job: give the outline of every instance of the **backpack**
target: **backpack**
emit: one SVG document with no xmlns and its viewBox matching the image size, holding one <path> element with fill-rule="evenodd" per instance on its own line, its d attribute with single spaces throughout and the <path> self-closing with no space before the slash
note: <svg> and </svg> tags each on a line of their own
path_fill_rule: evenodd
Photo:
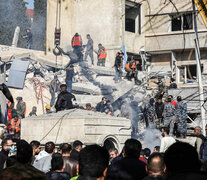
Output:
<svg viewBox="0 0 207 180">
<path fill-rule="evenodd" d="M 200 147 L 200 158 L 204 160 L 207 160 L 207 140 L 206 137 L 203 141 L 202 139 L 202 143 Z"/>
</svg>

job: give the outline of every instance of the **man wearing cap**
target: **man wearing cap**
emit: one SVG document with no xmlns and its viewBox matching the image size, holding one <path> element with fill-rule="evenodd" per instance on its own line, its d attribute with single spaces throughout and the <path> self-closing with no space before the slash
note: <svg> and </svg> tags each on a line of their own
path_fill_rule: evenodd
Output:
<svg viewBox="0 0 207 180">
<path fill-rule="evenodd" d="M 46 110 L 46 114 L 48 114 L 52 113 L 51 110 L 51 106 L 49 104 L 45 106 Z"/>
<path fill-rule="evenodd" d="M 91 62 L 93 66 L 94 64 L 93 49 L 93 41 L 90 35 L 91 34 L 87 34 L 87 37 L 88 41 L 86 45 L 83 46 L 86 47 L 86 51 L 84 60 L 87 61 L 87 60 L 88 54 L 91 59 Z"/>
<path fill-rule="evenodd" d="M 18 97 L 16 98 L 17 102 L 16 109 L 18 117 L 21 119 L 25 118 L 26 110 L 26 104 L 23 100 L 22 97 Z"/>
</svg>

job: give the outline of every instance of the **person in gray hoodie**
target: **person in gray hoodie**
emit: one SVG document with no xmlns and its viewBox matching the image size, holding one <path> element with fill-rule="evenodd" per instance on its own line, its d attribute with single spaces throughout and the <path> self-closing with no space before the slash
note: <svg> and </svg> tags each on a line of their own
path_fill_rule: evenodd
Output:
<svg viewBox="0 0 207 180">
<path fill-rule="evenodd" d="M 52 142 L 47 142 L 45 145 L 45 150 L 41 151 L 37 156 L 34 162 L 33 166 L 39 170 L 45 173 L 49 172 L 51 168 L 51 162 L 52 156 L 55 151 L 55 144 Z"/>
</svg>

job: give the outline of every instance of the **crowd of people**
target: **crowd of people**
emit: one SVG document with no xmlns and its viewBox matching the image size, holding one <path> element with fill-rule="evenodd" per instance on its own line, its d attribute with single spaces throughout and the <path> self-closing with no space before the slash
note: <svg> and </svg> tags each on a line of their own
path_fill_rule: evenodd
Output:
<svg viewBox="0 0 207 180">
<path fill-rule="evenodd" d="M 30 144 L 24 140 L 18 140 L 15 148 L 13 140 L 9 138 L 5 138 L 2 142 L 2 149 L 0 153 L 0 179 L 3 180 L 80 180 L 159 180 L 206 180 L 207 176 L 207 159 L 203 159 L 199 158 L 196 148 L 189 144 L 184 142 L 173 142 L 164 147 L 164 151 L 163 152 L 162 141 L 160 147 L 156 146 L 151 154 L 150 148 L 142 148 L 142 145 L 139 140 L 133 139 L 127 139 L 121 152 L 119 153 L 115 147 L 107 150 L 105 148 L 95 144 L 84 146 L 82 142 L 78 140 L 74 141 L 72 145 L 68 143 L 61 143 L 58 148 L 52 141 L 46 143 L 42 149 L 40 142 L 33 140 Z M 165 128 L 163 130 L 166 136 L 170 131 Z"/>
</svg>

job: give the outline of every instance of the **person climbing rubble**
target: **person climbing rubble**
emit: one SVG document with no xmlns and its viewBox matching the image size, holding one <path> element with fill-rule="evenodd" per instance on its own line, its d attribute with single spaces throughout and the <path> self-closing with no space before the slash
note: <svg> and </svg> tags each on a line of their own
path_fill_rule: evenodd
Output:
<svg viewBox="0 0 207 180">
<path fill-rule="evenodd" d="M 19 118 L 21 119 L 25 118 L 26 110 L 26 104 L 23 100 L 22 97 L 17 97 L 16 99 L 17 101 L 16 110 Z"/>
<path fill-rule="evenodd" d="M 84 60 L 87 61 L 87 60 L 88 54 L 91 59 L 91 62 L 93 66 L 94 64 L 93 49 L 93 41 L 90 35 L 91 34 L 87 34 L 87 36 L 86 36 L 88 40 L 87 44 L 83 46 L 85 48 L 86 46 L 86 50 Z"/>
<path fill-rule="evenodd" d="M 66 68 L 66 77 L 65 81 L 67 86 L 67 91 L 70 92 L 71 92 L 72 88 L 73 77 L 77 75 L 78 73 L 77 71 L 75 74 L 74 70 L 74 66 L 72 64 L 70 65 Z"/>
<path fill-rule="evenodd" d="M 60 84 L 60 91 L 61 91 L 59 95 L 58 96 L 55 106 L 56 110 L 56 112 L 64 110 L 72 109 L 73 108 L 72 99 L 75 100 L 76 100 L 75 96 L 69 92 L 67 90 L 67 86 L 66 84 L 62 84 L 61 86 Z"/>
<path fill-rule="evenodd" d="M 56 94 L 59 90 L 60 83 L 58 79 L 58 77 L 59 76 L 55 75 L 53 80 L 51 82 L 49 87 L 49 91 L 51 95 L 50 105 L 52 108 L 55 102 L 55 92 Z"/>
<path fill-rule="evenodd" d="M 81 36 L 77 33 L 73 36 L 72 40 L 71 45 L 72 43 L 73 51 L 78 57 L 78 60 L 81 61 L 83 60 L 83 56 L 82 51 L 83 49 L 82 44 L 82 40 Z"/>
<path fill-rule="evenodd" d="M 97 66 L 105 66 L 105 63 L 107 54 L 105 49 L 100 42 L 98 45 L 98 51 L 95 51 L 95 53 L 96 53 L 98 57 Z"/>
</svg>

